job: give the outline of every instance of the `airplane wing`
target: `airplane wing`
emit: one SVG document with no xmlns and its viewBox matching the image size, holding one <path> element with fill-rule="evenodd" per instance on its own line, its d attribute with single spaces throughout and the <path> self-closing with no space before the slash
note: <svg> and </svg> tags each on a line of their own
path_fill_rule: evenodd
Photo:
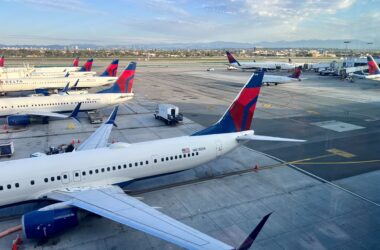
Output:
<svg viewBox="0 0 380 250">
<path fill-rule="evenodd" d="M 52 117 L 59 118 L 68 118 L 68 116 L 63 114 L 51 112 L 28 112 L 26 113 L 18 113 L 19 115 L 23 115 L 40 116 Z"/>
<path fill-rule="evenodd" d="M 47 198 L 59 201 L 64 202 L 68 205 L 74 206 L 128 226 L 154 236 L 188 249 L 207 249 L 211 250 L 218 249 L 234 249 L 234 248 L 205 234 L 198 231 L 172 218 L 165 215 L 153 208 L 133 197 L 129 196 L 119 187 L 110 185 L 101 187 L 69 188 L 53 191 L 47 194 Z"/>
<path fill-rule="evenodd" d="M 77 116 L 80 110 L 81 103 L 78 103 L 75 108 L 70 115 L 66 115 L 58 113 L 52 112 L 44 112 L 40 111 L 34 112 L 28 112 L 23 113 L 21 112 L 16 114 L 19 115 L 24 115 L 37 116 L 41 116 L 59 118 L 72 118 L 78 121 Z"/>
<path fill-rule="evenodd" d="M 80 151 L 99 148 L 106 147 L 113 126 L 116 126 L 115 121 L 118 109 L 117 105 L 112 112 L 110 116 L 107 121 L 100 126 L 94 133 L 77 148 L 76 147 L 75 151 Z"/>
</svg>

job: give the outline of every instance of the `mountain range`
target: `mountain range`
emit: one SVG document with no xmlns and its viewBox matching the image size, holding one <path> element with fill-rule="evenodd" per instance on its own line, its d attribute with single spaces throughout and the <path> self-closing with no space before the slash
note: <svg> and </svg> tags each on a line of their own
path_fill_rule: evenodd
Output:
<svg viewBox="0 0 380 250">
<path fill-rule="evenodd" d="M 350 40 L 349 44 L 344 42 L 348 40 L 324 40 L 313 39 L 309 40 L 283 41 L 268 42 L 268 41 L 253 43 L 227 42 L 223 41 L 191 43 L 153 43 L 141 44 L 119 45 L 106 45 L 88 44 L 50 45 L 8 45 L 0 44 L 0 48 L 8 47 L 25 48 L 45 48 L 53 50 L 61 50 L 67 48 L 72 48 L 76 46 L 81 49 L 85 49 L 89 48 L 94 49 L 108 49 L 112 48 L 127 49 L 157 49 L 166 50 L 189 49 L 238 49 L 261 48 L 281 49 L 286 48 L 295 48 L 336 49 L 379 49 L 373 45 L 365 41 L 357 40 Z"/>
</svg>

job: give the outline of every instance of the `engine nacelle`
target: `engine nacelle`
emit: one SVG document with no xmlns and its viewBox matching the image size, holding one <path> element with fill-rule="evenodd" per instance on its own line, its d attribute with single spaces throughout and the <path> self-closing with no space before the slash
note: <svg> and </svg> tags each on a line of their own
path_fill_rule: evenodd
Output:
<svg viewBox="0 0 380 250">
<path fill-rule="evenodd" d="M 45 210 L 43 209 L 27 213 L 22 216 L 22 226 L 25 236 L 30 239 L 43 239 L 51 237 L 56 235 L 64 231 L 74 227 L 78 225 L 79 221 L 78 208 L 74 207 L 64 207 L 64 208 Z"/>
<path fill-rule="evenodd" d="M 48 117 L 33 116 L 27 115 L 11 115 L 6 118 L 8 126 L 26 126 L 32 123 L 38 123 L 47 124 L 48 122 Z"/>
</svg>

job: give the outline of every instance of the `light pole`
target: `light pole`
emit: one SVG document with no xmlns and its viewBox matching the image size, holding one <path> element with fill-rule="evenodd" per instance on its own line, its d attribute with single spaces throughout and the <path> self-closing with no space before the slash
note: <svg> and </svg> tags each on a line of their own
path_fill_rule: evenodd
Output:
<svg viewBox="0 0 380 250">
<path fill-rule="evenodd" d="M 344 43 L 346 47 L 346 60 L 348 57 L 348 44 L 352 42 L 350 41 L 346 40 L 348 41 L 344 41 Z"/>
</svg>

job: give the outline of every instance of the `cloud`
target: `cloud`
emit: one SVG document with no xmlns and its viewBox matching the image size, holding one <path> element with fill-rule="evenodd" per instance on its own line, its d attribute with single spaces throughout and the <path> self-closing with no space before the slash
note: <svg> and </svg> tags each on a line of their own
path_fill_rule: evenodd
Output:
<svg viewBox="0 0 380 250">
<path fill-rule="evenodd" d="M 8 2 L 13 2 L 25 4 L 41 9 L 53 9 L 63 11 L 76 11 L 97 14 L 103 14 L 101 15 L 107 14 L 103 11 L 100 11 L 95 9 L 90 5 L 85 3 L 84 1 L 78 0 L 66 0 L 62 1 L 52 0 L 2 0 Z"/>
</svg>

